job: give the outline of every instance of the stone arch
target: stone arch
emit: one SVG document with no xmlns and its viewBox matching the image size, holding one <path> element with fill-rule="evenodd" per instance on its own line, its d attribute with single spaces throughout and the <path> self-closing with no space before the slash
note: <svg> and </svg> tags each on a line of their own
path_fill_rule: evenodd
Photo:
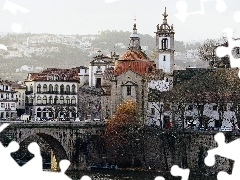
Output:
<svg viewBox="0 0 240 180">
<path fill-rule="evenodd" d="M 60 161 L 64 159 L 70 160 L 69 159 L 69 158 L 67 154 L 67 152 L 63 146 L 59 141 L 59 140 L 51 135 L 45 133 L 40 132 L 32 134 L 22 137 L 24 138 L 21 138 L 19 145 L 20 143 L 20 147 L 22 143 L 29 138 L 34 135 L 39 136 L 37 137 L 42 138 L 42 140 L 49 145 L 54 153 L 55 156 L 58 163 L 58 165 Z"/>
</svg>

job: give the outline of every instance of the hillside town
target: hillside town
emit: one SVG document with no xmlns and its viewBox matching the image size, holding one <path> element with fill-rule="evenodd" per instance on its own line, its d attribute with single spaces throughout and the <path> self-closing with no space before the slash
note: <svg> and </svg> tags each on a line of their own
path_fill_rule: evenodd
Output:
<svg viewBox="0 0 240 180">
<path fill-rule="evenodd" d="M 191 67 L 179 68 L 177 64 L 178 58 L 191 59 L 200 59 L 196 49 L 192 49 L 185 52 L 176 52 L 174 46 L 174 37 L 175 33 L 173 25 L 169 25 L 167 19 L 167 15 L 166 8 L 163 16 L 163 20 L 154 30 L 156 43 L 153 55 L 147 55 L 145 51 L 148 50 L 148 46 L 141 46 L 141 40 L 139 36 L 136 22 L 134 22 L 132 32 L 129 38 L 129 44 L 128 46 L 120 42 L 114 44 L 124 50 L 123 54 L 98 49 L 92 49 L 92 42 L 98 37 L 94 36 L 84 36 L 80 38 L 74 36 L 52 35 L 38 35 L 29 37 L 21 44 L 13 44 L 8 46 L 7 50 L 1 50 L 0 56 L 4 59 L 23 57 L 31 58 L 48 53 L 55 53 L 59 52 L 58 44 L 66 45 L 88 52 L 88 57 L 92 57 L 88 66 L 84 65 L 77 65 L 71 68 L 63 68 L 49 67 L 47 68 L 24 65 L 16 69 L 16 72 L 27 71 L 27 76 L 19 82 L 15 82 L 8 80 L 0 80 L 1 94 L 1 99 L 0 118 L 4 121 L 8 121 L 23 120 L 29 122 L 36 122 L 51 121 L 57 123 L 61 121 L 69 121 L 79 123 L 106 122 L 109 118 L 113 117 L 119 105 L 124 101 L 131 100 L 137 103 L 141 121 L 144 125 L 156 127 L 163 129 L 169 129 L 173 128 L 195 130 L 219 130 L 230 131 L 238 129 L 240 107 L 236 100 L 237 94 L 234 88 L 226 87 L 226 83 L 217 89 L 212 89 L 208 87 L 223 83 L 210 78 L 220 74 L 225 74 L 227 80 L 231 75 L 234 79 L 234 83 L 238 84 L 237 73 L 236 69 L 226 68 L 206 68 Z M 187 96 L 192 98 L 181 98 Z M 199 84 L 203 84 L 200 89 Z M 217 93 L 219 98 L 215 98 Z M 1 35 L 2 38 L 7 35 Z M 154 40 L 151 45 L 155 44 Z M 209 81 L 204 83 L 201 81 Z"/>
</svg>

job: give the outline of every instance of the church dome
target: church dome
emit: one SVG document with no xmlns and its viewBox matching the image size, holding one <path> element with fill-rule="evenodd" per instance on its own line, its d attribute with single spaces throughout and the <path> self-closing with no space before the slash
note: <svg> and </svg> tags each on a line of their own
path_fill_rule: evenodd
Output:
<svg viewBox="0 0 240 180">
<path fill-rule="evenodd" d="M 119 60 L 148 60 L 148 59 L 147 55 L 143 52 L 138 50 L 127 50 L 120 58 Z"/>
</svg>

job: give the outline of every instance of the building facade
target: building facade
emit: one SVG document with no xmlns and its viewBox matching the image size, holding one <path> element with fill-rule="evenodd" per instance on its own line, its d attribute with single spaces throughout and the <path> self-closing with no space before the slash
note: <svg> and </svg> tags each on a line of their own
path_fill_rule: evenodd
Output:
<svg viewBox="0 0 240 180">
<path fill-rule="evenodd" d="M 26 86 L 24 84 L 20 83 L 14 83 L 12 84 L 12 88 L 15 92 L 16 90 L 16 106 L 17 116 L 19 117 L 23 114 L 25 113 L 25 98 L 26 98 L 25 94 L 26 90 Z"/>
<path fill-rule="evenodd" d="M 0 105 L 1 103 L 0 110 L 0 116 L 1 120 L 15 120 L 17 116 L 16 105 L 17 104 L 16 91 L 13 90 L 12 86 L 12 82 L 8 81 L 1 80 L 0 83 Z"/>
<path fill-rule="evenodd" d="M 25 80 L 26 90 L 26 113 L 31 115 L 31 119 L 35 120 L 43 118 L 48 119 L 59 119 L 64 120 L 75 119 L 77 115 L 78 99 L 77 95 L 79 84 L 79 79 L 78 72 L 75 68 L 71 69 L 63 69 L 49 68 L 39 73 L 29 73 L 27 79 Z"/>
</svg>

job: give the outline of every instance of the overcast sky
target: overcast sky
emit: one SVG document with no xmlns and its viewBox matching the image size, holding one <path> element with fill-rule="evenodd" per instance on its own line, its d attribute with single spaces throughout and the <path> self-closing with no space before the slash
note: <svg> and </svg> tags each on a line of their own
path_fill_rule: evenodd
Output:
<svg viewBox="0 0 240 180">
<path fill-rule="evenodd" d="M 41 33 L 68 34 L 96 34 L 100 31 L 107 30 L 115 30 L 132 31 L 132 27 L 135 15 L 137 20 L 137 28 L 139 33 L 146 34 L 153 36 L 157 25 L 162 23 L 164 7 L 167 7 L 168 19 L 169 25 L 173 24 L 175 31 L 175 39 L 178 40 L 188 41 L 193 40 L 203 40 L 209 38 L 217 38 L 221 36 L 223 29 L 228 27 L 232 28 L 235 34 L 234 37 L 240 37 L 240 23 L 235 22 L 233 18 L 234 12 L 240 10 L 240 0 L 225 0 L 227 7 L 226 11 L 222 13 L 217 12 L 216 7 L 216 0 L 204 0 L 204 4 L 205 14 L 201 15 L 192 15 L 187 17 L 185 22 L 181 22 L 176 16 L 177 12 L 176 3 L 179 0 L 120 0 L 110 3 L 106 3 L 105 0 L 8 0 L 30 10 L 29 12 L 25 14 L 19 11 L 15 15 L 9 11 L 3 8 L 4 4 L 8 1 L 4 0 L 0 0 L 0 5 L 1 9 L 0 14 L 0 32 L 12 32 L 11 27 L 12 23 L 20 23 L 22 26 L 22 32 Z M 200 11 L 200 0 L 185 0 L 189 3 L 188 10 L 189 12 L 196 11 Z"/>
</svg>

